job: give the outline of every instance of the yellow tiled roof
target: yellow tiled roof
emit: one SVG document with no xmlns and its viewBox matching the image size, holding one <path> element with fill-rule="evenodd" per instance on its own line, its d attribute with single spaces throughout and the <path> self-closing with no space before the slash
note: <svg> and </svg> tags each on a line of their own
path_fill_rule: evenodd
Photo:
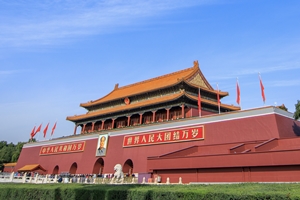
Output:
<svg viewBox="0 0 300 200">
<path fill-rule="evenodd" d="M 19 169 L 17 170 L 20 171 L 29 171 L 40 170 L 38 169 L 45 171 L 47 171 L 45 169 L 38 164 L 33 164 L 29 165 L 26 165 Z"/>
<path fill-rule="evenodd" d="M 214 92 L 214 91 L 203 75 L 199 68 L 199 66 L 198 61 L 194 61 L 194 65 L 193 67 L 182 70 L 172 73 L 161 76 L 136 83 L 121 87 L 116 86 L 114 90 L 105 96 L 99 99 L 94 101 L 90 101 L 86 103 L 81 103 L 80 106 L 85 107 L 87 107 L 110 101 L 117 99 L 128 97 L 134 95 L 140 94 L 146 92 L 152 91 L 174 85 L 182 81 L 186 81 L 188 83 L 187 79 L 189 79 L 198 72 L 205 86 L 204 90 L 208 90 Z"/>
<path fill-rule="evenodd" d="M 15 162 L 13 163 L 4 163 L 3 165 L 6 167 L 12 167 L 16 166 L 17 163 Z"/>
<path fill-rule="evenodd" d="M 91 117 L 99 116 L 104 114 L 113 113 L 119 111 L 127 110 L 141 107 L 147 105 L 155 104 L 160 103 L 167 102 L 171 100 L 174 100 L 184 95 L 183 91 L 182 93 L 177 93 L 165 96 L 158 98 L 146 99 L 148 100 L 132 103 L 127 105 L 124 103 L 123 105 L 96 111 L 90 112 L 89 112 L 86 114 L 79 115 L 73 116 L 69 116 L 68 115 L 67 120 L 73 121 L 77 120 L 84 119 Z"/>
<path fill-rule="evenodd" d="M 127 105 L 124 103 L 123 105 L 105 109 L 96 111 L 89 112 L 86 114 L 71 116 L 67 116 L 67 120 L 73 121 L 90 118 L 90 117 L 94 117 L 102 115 L 116 112 L 120 111 L 124 111 L 136 108 L 142 107 L 146 105 L 151 105 L 159 103 L 168 102 L 172 100 L 175 100 L 179 98 L 184 95 L 193 100 L 198 101 L 198 97 L 190 95 L 182 91 L 182 92 L 156 98 L 148 99 L 144 101 L 136 102 Z M 240 108 L 238 107 L 232 106 L 225 104 L 221 104 L 221 107 L 230 109 L 231 110 L 240 110 Z M 202 99 L 202 102 L 209 104 L 218 106 L 217 102 L 212 101 L 207 99 Z"/>
</svg>

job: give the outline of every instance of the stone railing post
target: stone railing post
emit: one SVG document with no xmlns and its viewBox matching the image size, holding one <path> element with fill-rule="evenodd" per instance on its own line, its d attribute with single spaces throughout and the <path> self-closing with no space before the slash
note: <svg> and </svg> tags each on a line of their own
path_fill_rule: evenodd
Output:
<svg viewBox="0 0 300 200">
<path fill-rule="evenodd" d="M 35 181 L 36 184 L 38 180 L 38 174 L 36 174 L 35 178 L 34 182 Z"/>
<path fill-rule="evenodd" d="M 179 184 L 182 184 L 182 179 L 183 178 L 179 177 Z"/>
<path fill-rule="evenodd" d="M 12 172 L 10 176 L 10 180 L 8 181 L 13 182 L 14 174 L 14 172 Z"/>
<path fill-rule="evenodd" d="M 25 172 L 23 176 L 22 181 L 24 183 L 26 183 L 26 178 L 27 172 Z"/>
<path fill-rule="evenodd" d="M 170 180 L 169 177 L 167 177 L 166 184 L 170 184 Z"/>
<path fill-rule="evenodd" d="M 57 183 L 57 173 L 54 178 L 54 183 Z"/>
</svg>

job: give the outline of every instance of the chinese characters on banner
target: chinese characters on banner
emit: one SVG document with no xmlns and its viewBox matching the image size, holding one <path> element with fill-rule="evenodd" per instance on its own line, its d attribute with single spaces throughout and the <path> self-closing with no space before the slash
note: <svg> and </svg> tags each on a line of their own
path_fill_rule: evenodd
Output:
<svg viewBox="0 0 300 200">
<path fill-rule="evenodd" d="M 152 145 L 165 143 L 180 142 L 186 141 L 199 140 L 204 139 L 204 127 L 202 126 L 195 126 L 193 127 L 189 127 L 174 129 L 163 130 L 144 133 L 141 133 L 133 135 L 124 136 L 123 143 L 123 147 L 128 147 L 146 145 Z"/>
<path fill-rule="evenodd" d="M 85 145 L 85 141 L 80 141 L 82 142 L 77 142 L 61 144 L 53 145 L 49 146 L 45 146 L 41 147 L 40 154 L 41 155 L 62 154 L 60 153 L 70 153 L 84 151 Z"/>
</svg>

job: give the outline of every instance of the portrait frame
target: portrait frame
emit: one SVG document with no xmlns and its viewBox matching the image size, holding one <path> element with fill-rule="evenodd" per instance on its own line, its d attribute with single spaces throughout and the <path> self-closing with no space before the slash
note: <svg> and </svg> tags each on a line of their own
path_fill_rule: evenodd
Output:
<svg viewBox="0 0 300 200">
<path fill-rule="evenodd" d="M 98 136 L 98 140 L 96 148 L 96 157 L 101 157 L 106 156 L 108 143 L 108 138 L 109 138 L 108 134 L 101 134 Z M 104 142 L 101 142 L 101 140 L 104 140 Z"/>
</svg>

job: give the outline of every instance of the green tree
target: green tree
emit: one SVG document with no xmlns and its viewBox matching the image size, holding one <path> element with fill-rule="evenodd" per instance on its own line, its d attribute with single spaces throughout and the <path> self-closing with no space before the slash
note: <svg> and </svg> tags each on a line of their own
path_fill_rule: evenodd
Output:
<svg viewBox="0 0 300 200">
<path fill-rule="evenodd" d="M 15 149 L 12 155 L 11 162 L 17 162 L 17 161 L 19 157 L 24 144 L 26 143 L 22 142 L 18 142 L 18 143 L 15 147 Z"/>
<path fill-rule="evenodd" d="M 11 162 L 12 156 L 14 151 L 14 147 L 12 146 L 7 146 L 9 145 L 5 146 L 0 150 L 0 161 L 2 161 L 2 163 L 7 163 Z"/>
<path fill-rule="evenodd" d="M 297 120 L 300 118 L 300 101 L 298 100 L 297 99 L 297 104 L 295 104 L 295 108 L 294 119 Z"/>
<path fill-rule="evenodd" d="M 26 144 L 23 142 L 18 142 L 17 146 L 12 143 L 9 143 L 9 144 L 5 141 L 1 141 L 0 144 L 0 168 L 3 167 L 3 163 L 17 162 L 17 161 L 19 157 L 24 144 Z"/>
<path fill-rule="evenodd" d="M 7 146 L 7 142 L 5 141 L 1 141 L 0 144 L 0 150 L 5 146 Z"/>
</svg>

